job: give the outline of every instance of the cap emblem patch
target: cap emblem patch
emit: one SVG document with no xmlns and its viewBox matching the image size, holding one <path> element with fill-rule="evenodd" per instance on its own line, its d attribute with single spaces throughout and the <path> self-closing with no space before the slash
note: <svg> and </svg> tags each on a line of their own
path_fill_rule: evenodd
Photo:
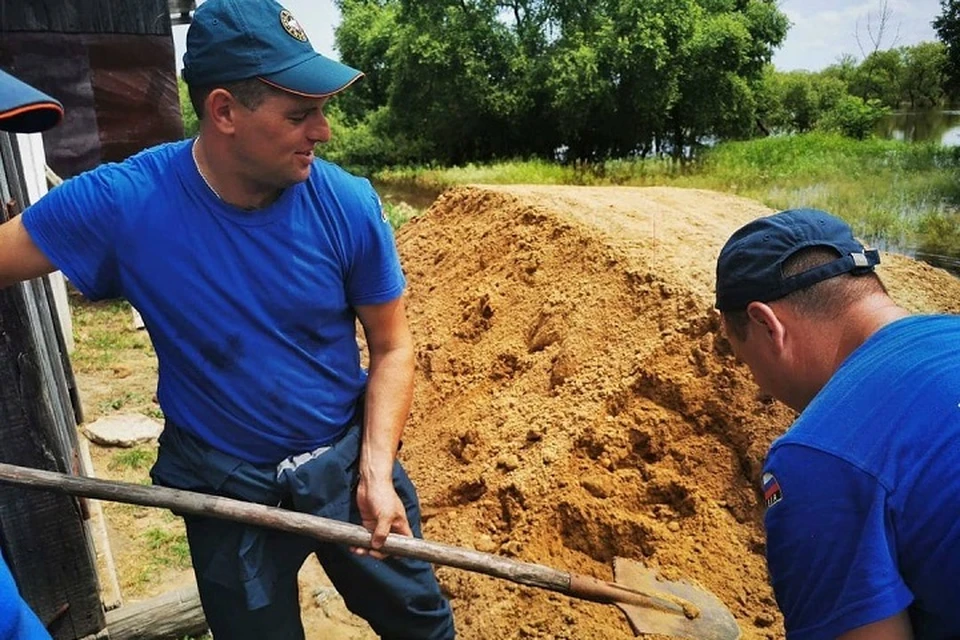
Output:
<svg viewBox="0 0 960 640">
<path fill-rule="evenodd" d="M 302 42 L 307 42 L 308 40 L 307 35 L 299 23 L 288 10 L 285 9 L 280 12 L 280 21 L 282 26 L 287 33 L 294 38 Z"/>
</svg>

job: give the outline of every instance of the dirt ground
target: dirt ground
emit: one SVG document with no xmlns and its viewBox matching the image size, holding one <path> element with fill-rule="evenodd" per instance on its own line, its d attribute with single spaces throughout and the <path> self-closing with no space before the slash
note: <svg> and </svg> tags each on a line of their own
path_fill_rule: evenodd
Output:
<svg viewBox="0 0 960 640">
<path fill-rule="evenodd" d="M 660 570 L 667 578 L 689 578 L 714 592 L 735 614 L 746 638 L 783 638 L 782 621 L 766 581 L 758 475 L 769 443 L 791 423 L 792 412 L 758 395 L 747 371 L 733 359 L 713 308 L 713 264 L 723 242 L 739 225 L 770 210 L 752 201 L 707 191 L 657 188 L 510 187 L 463 187 L 443 194 L 427 212 L 403 226 L 396 237 L 409 282 L 408 307 L 417 345 L 417 391 L 401 457 L 422 494 L 425 537 L 611 580 L 614 556 L 632 557 Z M 461 638 L 632 638 L 633 634 L 619 610 L 457 570 L 439 567 L 438 576 L 453 605 Z M 914 312 L 960 312 L 960 279 L 903 257 L 884 254 L 880 273 L 896 300 Z M 370 629 L 347 613 L 316 565 L 308 565 L 300 576 L 308 638 L 371 638 Z M 158 513 L 126 515 L 108 505 L 107 518 L 121 576 L 132 576 L 143 563 L 143 529 L 178 526 Z M 77 374 L 86 401 L 102 414 L 117 410 L 109 400 L 123 384 L 152 385 L 149 347 L 140 347 L 143 363 L 120 364 L 120 374 L 92 365 Z M 174 561 L 147 580 L 120 579 L 126 597 L 149 597 L 190 573 Z M 141 474 L 112 464 L 116 453 L 93 447 L 98 476 Z M 143 410 L 152 401 L 141 388 L 125 409 Z"/>
</svg>

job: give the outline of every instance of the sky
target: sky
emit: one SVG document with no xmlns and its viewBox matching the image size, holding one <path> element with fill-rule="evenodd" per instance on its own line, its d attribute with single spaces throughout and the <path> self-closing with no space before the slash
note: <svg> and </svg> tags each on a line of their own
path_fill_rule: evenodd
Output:
<svg viewBox="0 0 960 640">
<path fill-rule="evenodd" d="M 781 0 L 779 6 L 792 23 L 785 42 L 774 54 L 773 62 L 779 70 L 805 69 L 815 71 L 834 63 L 843 54 L 854 54 L 859 60 L 861 56 L 856 37 L 859 22 L 860 38 L 864 48 L 872 48 L 866 29 L 868 16 L 872 16 L 875 24 L 882 0 Z M 930 22 L 941 13 L 939 0 L 887 0 L 890 16 L 888 35 L 884 37 L 881 47 L 904 46 L 937 39 Z M 316 50 L 325 55 L 336 58 L 333 31 L 341 16 L 332 0 L 281 0 L 282 4 L 297 18 Z M 186 27 L 178 26 L 174 28 L 178 72 L 181 69 Z"/>
<path fill-rule="evenodd" d="M 881 0 L 781 0 L 779 6 L 792 23 L 784 44 L 774 55 L 773 62 L 778 69 L 785 70 L 805 69 L 817 71 L 835 62 L 842 54 L 849 53 L 862 58 L 856 36 L 859 21 L 861 43 L 868 52 L 873 49 L 866 31 L 867 16 L 872 16 L 875 25 Z M 906 46 L 937 39 L 931 23 L 941 13 L 939 0 L 887 0 L 890 15 L 888 35 L 883 38 L 882 49 L 894 47 L 893 38 L 899 33 L 895 46 Z"/>
</svg>

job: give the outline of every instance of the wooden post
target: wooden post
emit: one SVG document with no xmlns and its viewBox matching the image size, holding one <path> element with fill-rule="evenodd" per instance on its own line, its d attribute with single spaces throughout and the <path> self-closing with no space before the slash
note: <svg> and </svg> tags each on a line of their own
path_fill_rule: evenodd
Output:
<svg viewBox="0 0 960 640">
<path fill-rule="evenodd" d="M 61 397 L 66 387 L 58 352 L 53 351 L 52 327 L 43 328 L 52 321 L 44 292 L 36 283 L 27 283 L 0 290 L 0 461 L 53 471 L 72 472 L 76 463 L 76 426 L 69 400 Z M 0 537 L 3 552 L 22 594 L 56 640 L 74 640 L 99 633 L 105 626 L 94 559 L 85 531 L 82 510 L 78 501 L 67 496 L 20 491 L 10 487 L 0 487 Z M 0 200 L 4 205 L 0 220 L 21 210 L 25 199 L 13 140 L 6 134 L 0 134 Z"/>
</svg>

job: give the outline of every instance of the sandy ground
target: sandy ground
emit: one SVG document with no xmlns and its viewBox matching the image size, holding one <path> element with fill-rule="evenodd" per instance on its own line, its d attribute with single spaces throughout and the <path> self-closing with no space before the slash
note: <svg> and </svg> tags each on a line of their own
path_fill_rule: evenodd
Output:
<svg viewBox="0 0 960 640">
<path fill-rule="evenodd" d="M 759 471 L 769 442 L 787 428 L 794 414 L 779 404 L 759 397 L 746 369 L 733 359 L 712 306 L 714 263 L 722 243 L 738 226 L 770 210 L 752 201 L 712 192 L 663 188 L 510 187 L 460 187 L 441 196 L 428 212 L 405 225 L 396 237 L 409 282 L 408 307 L 417 345 L 417 390 L 401 456 L 421 494 L 427 538 L 611 580 L 611 561 L 618 555 L 639 560 L 671 579 L 689 578 L 716 594 L 736 616 L 746 638 L 783 638 L 782 621 L 767 583 L 758 492 Z M 630 638 L 634 636 L 619 610 L 442 566 L 437 574 L 453 605 L 461 638 Z M 880 272 L 895 298 L 914 312 L 960 312 L 960 279 L 909 259 L 885 254 Z M 301 573 L 303 612 L 309 638 L 373 638 L 365 623 L 349 615 L 314 562 Z M 185 571 L 172 569 L 162 580 L 135 590 L 145 598 L 183 577 Z M 119 541 L 121 573 L 128 572 L 142 549 Z M 117 383 L 80 375 L 81 389 Z M 131 538 L 132 521 L 113 529 L 115 538 Z M 104 469 L 108 454 L 95 451 L 95 463 Z"/>
</svg>

